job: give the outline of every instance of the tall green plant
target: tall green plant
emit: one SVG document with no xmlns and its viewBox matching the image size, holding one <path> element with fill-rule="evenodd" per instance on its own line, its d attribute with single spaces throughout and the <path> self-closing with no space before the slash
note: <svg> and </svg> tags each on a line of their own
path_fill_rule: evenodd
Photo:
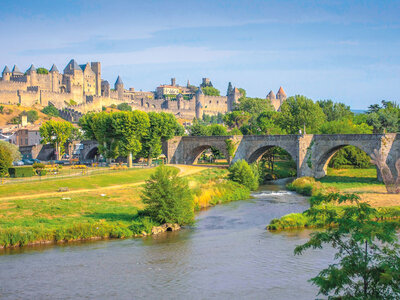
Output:
<svg viewBox="0 0 400 300">
<path fill-rule="evenodd" d="M 147 205 L 146 212 L 150 217 L 159 222 L 177 223 L 180 225 L 192 224 L 194 221 L 194 208 L 193 197 L 190 189 L 187 180 L 181 177 L 178 177 L 178 170 L 166 167 L 162 165 L 157 167 L 156 171 L 146 183 L 142 196 L 142 201 Z"/>
<path fill-rule="evenodd" d="M 255 166 L 251 166 L 244 160 L 238 160 L 229 168 L 229 172 L 228 177 L 231 180 L 239 183 L 245 186 L 251 190 L 255 190 L 257 189 L 259 184 L 258 175 L 258 171 L 256 167 Z"/>
<path fill-rule="evenodd" d="M 397 232 L 400 223 L 378 221 L 379 214 L 377 210 L 366 203 L 361 203 L 358 195 L 354 194 L 343 195 L 337 194 L 330 194 L 327 198 L 327 202 L 335 201 L 339 203 L 350 202 L 356 205 L 345 207 L 340 211 L 326 205 L 314 206 L 307 211 L 306 215 L 315 220 L 323 218 L 326 224 L 336 224 L 324 231 L 312 233 L 309 241 L 302 245 L 296 247 L 295 254 L 301 254 L 308 249 L 322 248 L 325 243 L 337 250 L 335 257 L 336 262 L 320 272 L 317 276 L 309 280 L 319 287 L 319 294 L 327 296 L 331 299 L 400 299 L 400 247 L 397 243 Z"/>
</svg>

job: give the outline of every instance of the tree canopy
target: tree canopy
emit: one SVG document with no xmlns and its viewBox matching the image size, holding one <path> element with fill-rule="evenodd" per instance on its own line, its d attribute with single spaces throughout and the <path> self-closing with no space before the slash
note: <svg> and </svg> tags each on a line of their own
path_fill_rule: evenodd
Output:
<svg viewBox="0 0 400 300">
<path fill-rule="evenodd" d="M 59 121 L 49 120 L 42 125 L 39 129 L 42 139 L 41 143 L 49 143 L 55 146 L 56 152 L 56 159 L 58 160 L 64 153 L 64 145 L 73 133 L 73 126 L 70 122 L 64 121 Z"/>
</svg>

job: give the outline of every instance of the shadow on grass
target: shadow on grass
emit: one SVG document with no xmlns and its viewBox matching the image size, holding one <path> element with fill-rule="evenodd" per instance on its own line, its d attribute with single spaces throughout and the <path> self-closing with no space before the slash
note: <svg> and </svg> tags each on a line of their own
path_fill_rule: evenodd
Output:
<svg viewBox="0 0 400 300">
<path fill-rule="evenodd" d="M 359 177 L 341 176 L 327 176 L 317 180 L 323 183 L 334 183 L 338 184 L 343 183 L 348 183 L 367 184 L 381 184 L 376 178 L 366 177 Z"/>
<path fill-rule="evenodd" d="M 103 219 L 107 221 L 125 221 L 129 222 L 135 219 L 139 216 L 139 212 L 128 214 L 130 213 L 112 213 L 102 212 L 100 213 L 95 213 L 84 215 L 87 217 L 92 218 L 96 220 L 101 220 Z"/>
</svg>

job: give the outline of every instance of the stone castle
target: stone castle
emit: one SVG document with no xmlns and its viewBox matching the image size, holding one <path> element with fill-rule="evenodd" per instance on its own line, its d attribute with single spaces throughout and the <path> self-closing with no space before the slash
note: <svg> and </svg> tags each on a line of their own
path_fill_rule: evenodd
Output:
<svg viewBox="0 0 400 300">
<path fill-rule="evenodd" d="M 171 113 L 180 118 L 187 119 L 200 118 L 205 114 L 212 115 L 223 114 L 232 110 L 235 104 L 241 96 L 240 91 L 236 88 L 230 89 L 227 96 L 213 96 L 205 95 L 201 89 L 190 85 L 189 80 L 186 86 L 177 85 L 174 78 L 171 79 L 171 85 L 159 85 L 154 92 L 147 92 L 137 91 L 133 88 L 125 89 L 122 79 L 119 75 L 112 90 L 109 82 L 101 79 L 101 62 L 94 62 L 78 65 L 76 61 L 72 58 L 61 74 L 54 64 L 49 71 L 43 68 L 37 69 L 32 65 L 24 74 L 15 65 L 11 71 L 6 65 L 0 79 L 0 104 L 19 104 L 25 106 L 38 105 L 42 106 L 53 105 L 61 111 L 63 117 L 71 121 L 76 121 L 81 115 L 90 111 L 101 111 L 103 107 L 127 103 L 134 109 L 146 111 L 163 111 Z M 281 86 L 276 96 L 271 90 L 266 98 L 270 100 L 275 110 L 279 110 L 281 104 L 287 97 Z M 203 78 L 202 86 L 213 86 L 208 78 Z"/>
</svg>

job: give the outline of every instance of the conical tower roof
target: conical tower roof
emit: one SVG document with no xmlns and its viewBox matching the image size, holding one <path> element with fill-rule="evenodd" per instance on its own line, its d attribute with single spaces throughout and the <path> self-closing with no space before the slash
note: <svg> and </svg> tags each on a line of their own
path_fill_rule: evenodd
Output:
<svg viewBox="0 0 400 300">
<path fill-rule="evenodd" d="M 53 64 L 50 70 L 50 72 L 59 72 L 59 71 L 55 64 Z"/>
<path fill-rule="evenodd" d="M 6 65 L 4 69 L 3 70 L 2 74 L 7 73 L 11 73 L 11 72 L 7 65 Z"/>
<path fill-rule="evenodd" d="M 277 95 L 281 95 L 286 96 L 286 94 L 282 87 L 283 86 L 281 86 L 278 91 L 277 94 Z"/>
<path fill-rule="evenodd" d="M 235 94 L 237 94 L 235 93 L 240 94 L 240 90 L 239 89 L 235 87 L 233 90 L 233 93 Z"/>
<path fill-rule="evenodd" d="M 32 63 L 30 67 L 27 71 L 28 72 L 30 72 L 28 73 L 36 71 L 36 69 Z"/>
<path fill-rule="evenodd" d="M 15 73 L 22 74 L 22 73 L 16 65 L 14 65 L 12 72 L 13 73 Z"/>
<path fill-rule="evenodd" d="M 117 81 L 116 79 L 115 85 L 123 84 L 123 82 L 120 76 L 118 76 Z"/>
<path fill-rule="evenodd" d="M 276 99 L 276 97 L 273 91 L 271 90 L 268 94 L 266 98 L 271 100 Z"/>
<path fill-rule="evenodd" d="M 69 73 L 71 71 L 82 71 L 82 70 L 74 59 L 71 59 L 71 60 L 67 65 L 64 70 L 64 73 Z"/>
</svg>

